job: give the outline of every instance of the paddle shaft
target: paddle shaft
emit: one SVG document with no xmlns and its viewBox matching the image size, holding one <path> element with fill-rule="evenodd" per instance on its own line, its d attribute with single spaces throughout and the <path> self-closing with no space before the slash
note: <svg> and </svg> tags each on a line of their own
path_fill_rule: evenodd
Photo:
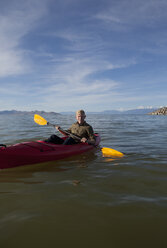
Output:
<svg viewBox="0 0 167 248">
<path fill-rule="evenodd" d="M 57 130 L 61 131 L 75 139 L 78 139 L 76 140 L 81 141 L 81 140 L 82 139 L 77 136 L 73 134 L 71 134 L 71 133 L 60 128 Z M 47 123 L 48 126 L 53 126 L 55 129 L 56 127 L 57 126 L 48 122 Z"/>
</svg>

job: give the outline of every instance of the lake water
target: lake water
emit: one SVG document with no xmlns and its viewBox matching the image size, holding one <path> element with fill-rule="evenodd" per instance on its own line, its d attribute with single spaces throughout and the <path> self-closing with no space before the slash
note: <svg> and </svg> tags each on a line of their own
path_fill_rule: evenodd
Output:
<svg viewBox="0 0 167 248">
<path fill-rule="evenodd" d="M 87 122 L 93 126 L 95 131 L 100 133 L 102 139 L 101 146 L 110 147 L 127 154 L 121 159 L 104 158 L 99 150 L 86 154 L 55 162 L 26 166 L 0 171 L 0 248 L 14 248 L 77 247 L 109 247 L 114 248 L 131 247 L 136 248 L 140 247 L 167 248 L 167 239 L 166 235 L 167 225 L 167 116 L 131 115 L 87 115 Z M 33 122 L 33 115 L 0 115 L 0 142 L 8 145 L 24 141 L 47 138 L 56 131 L 52 127 L 40 126 Z M 48 114 L 43 116 L 49 121 L 66 129 L 74 122 L 74 116 L 56 115 Z"/>
</svg>

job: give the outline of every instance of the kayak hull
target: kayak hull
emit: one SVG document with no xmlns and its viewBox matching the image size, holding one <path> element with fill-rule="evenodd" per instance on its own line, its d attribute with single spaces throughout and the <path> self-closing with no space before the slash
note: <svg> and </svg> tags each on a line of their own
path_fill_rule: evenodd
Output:
<svg viewBox="0 0 167 248">
<path fill-rule="evenodd" d="M 49 143 L 48 143 L 44 141 L 39 140 L 35 141 L 27 142 L 20 143 L 6 147 L 1 147 L 0 150 L 0 169 L 12 168 L 20 166 L 33 164 L 45 162 L 54 161 L 67 158 L 76 155 L 84 153 L 89 151 L 95 148 L 95 146 L 90 145 L 86 143 L 80 143 L 73 145 L 61 145 Z M 96 145 L 97 147 L 100 142 L 100 137 L 97 133 L 96 138 Z"/>
</svg>

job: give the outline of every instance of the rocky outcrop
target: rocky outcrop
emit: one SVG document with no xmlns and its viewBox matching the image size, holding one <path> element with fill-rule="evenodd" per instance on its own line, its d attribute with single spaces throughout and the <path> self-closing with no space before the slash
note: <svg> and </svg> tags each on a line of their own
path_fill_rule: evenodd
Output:
<svg viewBox="0 0 167 248">
<path fill-rule="evenodd" d="M 164 108 L 161 108 L 157 110 L 150 113 L 148 114 L 151 115 L 167 115 L 167 107 L 162 107 Z"/>
</svg>

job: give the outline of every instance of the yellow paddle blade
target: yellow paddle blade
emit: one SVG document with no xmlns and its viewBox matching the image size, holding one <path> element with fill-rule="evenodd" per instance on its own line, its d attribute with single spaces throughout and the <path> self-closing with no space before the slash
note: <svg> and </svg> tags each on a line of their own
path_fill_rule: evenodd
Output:
<svg viewBox="0 0 167 248">
<path fill-rule="evenodd" d="M 124 155 L 124 154 L 118 151 L 111 148 L 103 147 L 101 150 L 104 156 L 109 157 L 123 157 Z"/>
<path fill-rule="evenodd" d="M 34 115 L 34 120 L 37 124 L 42 125 L 47 125 L 47 122 L 44 118 L 37 114 Z"/>
</svg>

